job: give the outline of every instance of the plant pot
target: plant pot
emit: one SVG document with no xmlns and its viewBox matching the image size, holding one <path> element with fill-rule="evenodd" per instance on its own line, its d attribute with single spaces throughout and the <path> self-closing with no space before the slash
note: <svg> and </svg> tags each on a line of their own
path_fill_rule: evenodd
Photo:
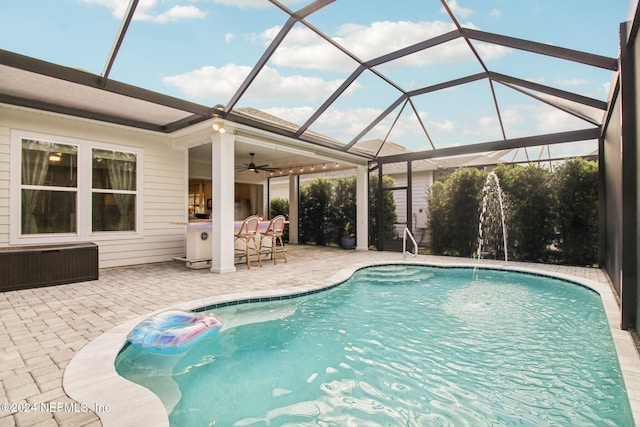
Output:
<svg viewBox="0 0 640 427">
<path fill-rule="evenodd" d="M 347 238 L 342 238 L 341 241 L 341 247 L 344 249 L 355 249 L 356 239 L 355 237 L 349 237 Z"/>
</svg>

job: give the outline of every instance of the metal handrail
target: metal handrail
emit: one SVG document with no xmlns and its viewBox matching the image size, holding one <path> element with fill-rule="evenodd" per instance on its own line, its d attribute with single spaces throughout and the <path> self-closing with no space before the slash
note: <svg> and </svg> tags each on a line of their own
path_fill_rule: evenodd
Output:
<svg viewBox="0 0 640 427">
<path fill-rule="evenodd" d="M 403 237 L 403 259 L 406 259 L 406 254 L 408 254 L 412 256 L 412 257 L 416 257 L 418 253 L 418 246 L 414 238 L 411 233 L 407 227 L 404 228 Z M 407 234 L 413 243 L 414 247 L 414 252 L 412 253 L 407 251 L 406 248 Z"/>
</svg>

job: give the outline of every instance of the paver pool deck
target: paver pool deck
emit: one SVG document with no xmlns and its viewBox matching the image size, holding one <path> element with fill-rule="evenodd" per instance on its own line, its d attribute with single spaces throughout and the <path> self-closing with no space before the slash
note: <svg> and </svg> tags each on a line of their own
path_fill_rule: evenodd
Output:
<svg viewBox="0 0 640 427">
<path fill-rule="evenodd" d="M 254 264 L 250 270 L 243 264 L 238 264 L 236 273 L 218 275 L 207 270 L 188 270 L 180 261 L 100 270 L 100 280 L 0 293 L 0 404 L 0 426 L 101 426 L 100 419 L 92 407 L 69 398 L 63 388 L 63 375 L 68 364 L 81 349 L 104 333 L 130 320 L 189 301 L 245 292 L 283 290 L 316 284 L 330 279 L 345 268 L 359 264 L 402 261 L 402 254 L 393 252 L 350 251 L 334 248 L 288 245 L 288 263 L 265 261 L 262 268 Z M 629 332 L 619 330 L 619 317 L 610 321 L 637 426 L 640 419 L 640 359 Z M 610 288 L 606 275 L 600 269 L 552 265 L 509 262 L 508 266 L 596 282 L 605 290 Z M 420 255 L 406 260 L 424 263 L 450 263 L 474 265 L 479 262 L 471 259 Z M 619 310 L 613 292 L 605 292 L 602 299 L 609 310 Z M 504 266 L 505 262 L 484 260 L 479 264 L 491 266 Z"/>
</svg>

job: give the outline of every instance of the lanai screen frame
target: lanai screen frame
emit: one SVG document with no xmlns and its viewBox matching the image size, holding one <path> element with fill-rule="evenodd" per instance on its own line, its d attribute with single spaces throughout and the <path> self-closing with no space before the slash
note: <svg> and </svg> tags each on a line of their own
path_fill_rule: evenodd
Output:
<svg viewBox="0 0 640 427">
<path fill-rule="evenodd" d="M 455 25 L 455 30 L 367 61 L 360 60 L 305 19 L 335 0 L 317 0 L 294 12 L 276 0 L 267 0 L 290 17 L 255 65 L 253 70 L 225 105 L 206 106 L 112 80 L 110 74 L 140 0 L 131 0 L 123 17 L 113 45 L 100 75 L 51 63 L 0 49 L 0 66 L 28 75 L 50 79 L 71 88 L 75 87 L 119 99 L 124 103 L 142 103 L 158 111 L 175 113 L 176 120 L 155 121 L 122 116 L 118 111 L 97 111 L 66 103 L 62 99 L 46 101 L 33 97 L 12 95 L 0 89 L 0 102 L 8 104 L 86 118 L 168 134 L 216 117 L 243 124 L 301 141 L 363 156 L 381 165 L 399 162 L 536 146 L 597 139 L 601 147 L 600 162 L 603 172 L 608 166 L 602 152 L 603 124 L 554 102 L 554 98 L 602 111 L 604 120 L 610 120 L 610 104 L 602 101 L 491 71 L 473 49 L 472 41 L 479 41 L 574 62 L 615 72 L 620 72 L 618 59 L 463 27 L 445 0 L 439 1 Z M 292 130 L 239 114 L 235 107 L 290 30 L 299 22 L 356 62 L 358 66 L 303 124 Z M 356 145 L 367 132 L 402 105 L 415 110 L 412 101 L 414 97 L 486 79 L 490 86 L 503 138 L 499 140 L 439 148 L 428 136 L 428 129 L 418 118 L 432 149 L 384 157 L 359 152 Z M 637 150 L 634 143 L 637 133 L 635 99 L 636 76 L 622 73 L 622 85 L 628 89 L 622 91 L 622 99 L 625 104 L 625 124 L 623 130 L 624 155 L 621 161 L 625 201 L 622 211 L 622 222 L 626 232 L 620 245 L 624 280 L 627 291 L 622 293 L 623 328 L 638 328 L 637 310 L 638 262 Z M 344 144 L 313 136 L 307 130 L 327 108 L 333 104 L 353 81 L 366 70 L 373 73 L 401 92 L 400 96 L 354 138 Z M 376 66 L 461 38 L 474 52 L 483 72 L 407 91 L 375 70 Z M 586 129 L 517 138 L 506 138 L 500 110 L 495 101 L 494 85 L 502 85 L 585 120 L 590 126 Z M 639 24 L 637 5 L 634 1 L 635 17 L 629 28 L 625 26 L 621 40 L 622 63 L 632 70 L 637 67 L 633 51 Z M 612 221 L 601 212 L 601 223 Z M 549 95 L 544 98 L 534 93 Z"/>
</svg>

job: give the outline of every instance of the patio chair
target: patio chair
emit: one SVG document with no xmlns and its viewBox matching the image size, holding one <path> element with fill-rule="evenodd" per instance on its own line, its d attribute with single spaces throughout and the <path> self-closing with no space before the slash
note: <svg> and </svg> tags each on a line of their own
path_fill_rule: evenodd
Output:
<svg viewBox="0 0 640 427">
<path fill-rule="evenodd" d="M 259 236 L 258 229 L 260 219 L 258 215 L 253 215 L 244 219 L 244 220 L 235 236 L 234 244 L 236 253 L 239 252 L 243 252 L 246 259 L 247 267 L 251 269 L 250 254 L 250 248 L 257 254 L 259 265 L 262 267 L 261 255 L 258 240 Z M 244 243 L 244 248 L 240 248 L 235 244 L 240 241 Z"/>
<path fill-rule="evenodd" d="M 264 247 L 270 248 L 270 253 L 275 265 L 277 264 L 276 253 L 281 252 L 283 256 L 285 263 L 287 262 L 286 251 L 283 241 L 283 235 L 285 223 L 285 217 L 282 215 L 278 215 L 271 220 L 265 232 L 261 233 L 260 246 L 261 253 Z M 280 248 L 278 251 L 278 245 L 278 243 Z"/>
</svg>

